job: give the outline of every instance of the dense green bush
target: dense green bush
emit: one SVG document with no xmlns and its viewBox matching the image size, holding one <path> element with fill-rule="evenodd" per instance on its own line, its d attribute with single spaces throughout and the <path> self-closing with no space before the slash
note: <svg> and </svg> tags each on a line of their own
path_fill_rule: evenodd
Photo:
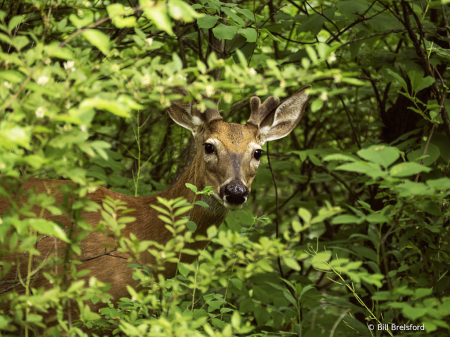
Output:
<svg viewBox="0 0 450 337">
<path fill-rule="evenodd" d="M 0 219 L 0 336 L 37 335 L 39 329 L 50 336 L 87 334 L 141 336 L 370 336 L 426 334 L 411 330 L 392 331 L 392 324 L 423 327 L 430 336 L 447 336 L 450 329 L 449 205 L 450 125 L 446 95 L 450 54 L 447 1 L 235 1 L 96 1 L 3 1 L 0 10 L 0 197 L 11 204 Z M 187 132 L 173 123 L 163 111 L 176 96 L 171 94 L 172 87 L 186 88 L 201 110 L 212 104 L 204 97 L 216 94 L 221 98 L 219 106 L 226 121 L 243 124 L 249 116 L 248 100 L 252 95 L 286 97 L 308 84 L 313 85 L 309 107 L 299 126 L 286 138 L 270 145 L 259 169 L 245 210 L 231 212 L 220 227 L 210 227 L 207 233 L 210 242 L 206 249 L 195 253 L 184 248 L 194 235 L 192 225 L 175 217 L 177 209 L 188 206 L 185 200 L 159 200 L 161 213 L 169 217 L 174 239 L 164 246 L 123 236 L 120 231 L 130 221 L 127 205 L 111 199 L 103 200 L 103 222 L 94 228 L 81 217 L 81 210 L 96 210 L 99 206 L 84 196 L 100 185 L 121 193 L 136 196 L 152 195 L 168 188 L 186 168 L 195 150 Z M 147 266 L 129 262 L 140 288 L 128 287 L 129 296 L 112 305 L 109 286 L 91 278 L 87 287 L 80 278 L 89 273 L 78 268 L 81 242 L 92 231 L 116 234 L 118 250 L 136 257 L 145 250 L 157 257 L 158 265 Z M 62 188 L 66 199 L 56 205 L 54 197 L 21 191 L 20 186 L 29 177 L 68 179 L 76 183 Z M 12 254 L 28 254 L 27 275 L 16 275 L 27 292 L 19 294 L 4 277 L 15 265 L 5 259 Z M 180 252 L 200 255 L 193 264 L 178 263 L 177 277 L 166 280 L 152 273 L 168 261 L 176 263 Z M 62 255 L 40 256 L 34 245 L 44 236 L 54 236 L 66 243 Z M 29 210 L 35 204 L 55 215 L 67 215 L 77 228 L 66 233 L 59 224 Z M 32 287 L 33 275 L 44 266 L 51 289 Z M 88 302 L 106 304 L 99 312 L 91 312 Z M 79 320 L 67 315 L 73 305 L 78 309 Z M 18 196 L 27 193 L 27 203 L 17 203 Z M 47 311 L 55 312 L 57 321 L 48 321 Z"/>
</svg>

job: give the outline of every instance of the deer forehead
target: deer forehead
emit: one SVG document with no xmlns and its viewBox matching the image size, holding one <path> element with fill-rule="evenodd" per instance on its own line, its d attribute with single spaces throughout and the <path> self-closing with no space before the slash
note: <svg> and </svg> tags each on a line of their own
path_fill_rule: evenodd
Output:
<svg viewBox="0 0 450 337">
<path fill-rule="evenodd" d="M 250 124 L 250 126 L 242 124 L 227 123 L 222 121 L 218 121 L 211 123 L 210 130 L 209 139 L 215 139 L 220 142 L 220 146 L 225 150 L 230 151 L 237 153 L 245 152 L 248 150 L 249 146 L 253 147 L 257 143 L 256 134 L 256 128 Z"/>
</svg>

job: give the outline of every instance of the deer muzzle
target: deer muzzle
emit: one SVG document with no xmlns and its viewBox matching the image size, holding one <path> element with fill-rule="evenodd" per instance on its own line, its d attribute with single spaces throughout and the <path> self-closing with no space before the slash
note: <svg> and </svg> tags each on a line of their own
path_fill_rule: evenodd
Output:
<svg viewBox="0 0 450 337">
<path fill-rule="evenodd" d="M 220 192 L 220 196 L 223 201 L 229 204 L 234 206 L 241 205 L 247 201 L 249 193 L 248 189 L 243 183 L 238 180 L 233 180 L 227 184 L 221 187 Z"/>
</svg>

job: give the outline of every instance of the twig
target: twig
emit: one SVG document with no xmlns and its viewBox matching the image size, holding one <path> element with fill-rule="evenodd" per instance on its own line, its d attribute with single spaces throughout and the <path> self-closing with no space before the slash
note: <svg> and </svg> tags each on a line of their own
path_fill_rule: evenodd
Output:
<svg viewBox="0 0 450 337">
<path fill-rule="evenodd" d="M 317 14 L 323 17 L 324 18 L 334 26 L 337 30 L 337 36 L 341 35 L 341 33 L 339 29 L 333 21 L 331 20 L 325 15 L 324 14 L 317 11 L 307 2 L 309 1 L 305 1 L 306 4 Z M 292 3 L 291 1 L 288 2 Z"/>
<path fill-rule="evenodd" d="M 184 70 L 186 67 L 187 69 L 187 63 L 185 51 L 184 42 L 182 38 L 182 34 L 180 32 L 180 22 L 179 20 L 175 20 L 175 24 L 177 37 L 180 53 L 181 58 Z"/>
<path fill-rule="evenodd" d="M 103 256 L 108 256 L 125 259 L 127 260 L 127 258 L 120 256 L 116 255 L 112 255 L 111 253 L 116 251 L 118 248 L 119 247 L 115 247 L 115 248 L 107 252 L 105 248 L 105 252 L 102 254 L 97 255 L 93 257 L 87 258 L 78 261 L 83 262 L 93 260 Z"/>
<path fill-rule="evenodd" d="M 347 117 L 349 122 L 355 139 L 357 143 L 358 148 L 361 149 L 361 145 L 357 134 L 350 116 L 350 114 L 346 105 L 341 94 L 339 94 L 339 97 L 342 104 L 346 113 Z"/>
<path fill-rule="evenodd" d="M 338 33 L 336 36 L 331 38 L 327 43 L 328 44 L 332 43 L 334 41 L 341 35 L 354 26 L 361 22 L 369 20 L 384 12 L 387 9 L 381 10 L 383 11 L 378 12 L 372 16 L 368 18 L 365 18 L 365 14 L 370 10 L 375 3 L 377 1 L 374 1 L 370 6 L 361 16 L 361 18 L 356 20 L 351 24 Z"/>
<path fill-rule="evenodd" d="M 441 106 L 438 113 L 436 117 L 436 121 L 433 124 L 427 140 L 427 141 L 423 154 L 423 156 L 427 155 L 427 154 L 429 147 L 430 142 L 435 128 L 441 114 L 441 113 L 444 109 L 444 105 L 446 90 L 444 87 L 444 93 L 442 94 L 440 104 Z M 418 182 L 420 176 L 420 172 L 418 172 L 414 181 L 414 182 Z M 420 162 L 420 165 L 423 165 L 424 159 L 423 157 Z"/>
</svg>

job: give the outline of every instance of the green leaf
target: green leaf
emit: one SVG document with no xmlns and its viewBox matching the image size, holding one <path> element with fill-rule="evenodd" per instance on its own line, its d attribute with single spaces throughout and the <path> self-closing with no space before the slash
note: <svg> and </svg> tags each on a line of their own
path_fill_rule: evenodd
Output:
<svg viewBox="0 0 450 337">
<path fill-rule="evenodd" d="M 169 0 L 168 4 L 169 6 L 169 12 L 172 17 L 176 20 L 182 20 L 186 22 L 190 22 L 194 21 L 194 18 L 199 18 L 202 14 L 197 13 L 189 4 L 183 1 L 179 0 Z"/>
<path fill-rule="evenodd" d="M 232 278 L 231 280 L 230 278 L 230 282 L 238 289 L 241 290 L 242 288 L 242 281 L 236 278 Z"/>
<path fill-rule="evenodd" d="M 0 71 L 0 78 L 8 81 L 14 83 L 20 83 L 24 81 L 25 77 L 23 74 L 15 70 L 3 70 L 5 71 Z"/>
<path fill-rule="evenodd" d="M 415 292 L 411 299 L 413 301 L 417 301 L 417 300 L 426 296 L 428 296 L 432 294 L 433 290 L 432 288 L 419 288 L 415 289 Z"/>
<path fill-rule="evenodd" d="M 387 222 L 388 222 L 388 218 L 387 218 L 381 214 L 377 213 L 372 213 L 374 214 L 369 214 L 366 218 L 367 221 L 371 223 L 377 223 L 381 224 Z"/>
<path fill-rule="evenodd" d="M 232 26 L 228 26 L 221 23 L 216 27 L 213 30 L 214 35 L 217 39 L 221 40 L 223 39 L 228 40 L 232 40 L 235 36 L 237 32 L 238 28 L 239 27 Z"/>
<path fill-rule="evenodd" d="M 439 206 L 434 202 L 430 200 L 427 200 L 427 201 L 420 203 L 422 202 L 419 202 L 415 204 L 418 209 L 428 213 L 432 215 L 440 216 L 441 214 L 441 210 Z"/>
<path fill-rule="evenodd" d="M 243 14 L 248 19 L 252 21 L 256 20 L 255 19 L 254 13 L 247 9 L 241 9 L 237 7 L 235 7 L 234 10 L 240 14 Z"/>
<path fill-rule="evenodd" d="M 236 23 L 242 27 L 245 26 L 245 22 L 230 9 L 225 7 L 222 7 L 222 11 L 227 14 L 227 16 L 233 19 Z"/>
<path fill-rule="evenodd" d="M 213 226 L 208 227 L 207 232 L 207 237 L 210 239 L 216 236 L 218 231 L 217 232 L 217 228 L 214 224 Z"/>
<path fill-rule="evenodd" d="M 350 161 L 354 162 L 359 160 L 358 159 L 356 156 L 348 154 L 342 153 L 336 153 L 338 154 L 333 154 L 327 155 L 321 159 L 324 161 L 330 161 L 337 160 L 346 161 Z"/>
<path fill-rule="evenodd" d="M 341 170 L 353 172 L 362 173 L 367 175 L 375 179 L 375 178 L 380 177 L 385 175 L 385 173 L 381 170 L 379 165 L 372 163 L 360 161 L 361 162 L 356 162 L 342 165 L 335 168 L 335 170 Z"/>
<path fill-rule="evenodd" d="M 157 2 L 150 0 L 139 0 L 140 4 L 143 8 L 145 14 L 154 24 L 157 28 L 162 30 L 166 32 L 170 35 L 174 35 L 171 22 L 169 17 L 167 14 L 167 8 L 165 3 Z"/>
<path fill-rule="evenodd" d="M 197 227 L 196 223 L 192 221 L 188 221 L 186 224 L 187 227 L 190 232 L 194 233 L 196 231 Z"/>
<path fill-rule="evenodd" d="M 431 171 L 431 169 L 425 166 L 412 162 L 407 162 L 405 163 L 401 163 L 396 165 L 391 168 L 389 172 L 391 176 L 396 177 L 406 177 L 410 176 L 419 172 L 427 172 Z"/>
<path fill-rule="evenodd" d="M 35 230 L 39 233 L 42 234 L 54 236 L 61 240 L 66 242 L 70 242 L 65 233 L 56 223 L 40 218 L 29 218 L 28 221 L 29 225 Z"/>
<path fill-rule="evenodd" d="M 119 28 L 132 27 L 136 26 L 136 17 L 132 16 L 124 18 L 123 14 L 127 13 L 122 4 L 117 3 L 115 4 L 109 5 L 107 6 L 107 10 L 108 14 L 112 20 L 114 25 Z"/>
<path fill-rule="evenodd" d="M 99 49 L 102 53 L 106 55 L 109 54 L 110 48 L 110 42 L 109 37 L 100 31 L 98 30 L 93 29 L 89 29 L 85 31 L 82 34 L 90 43 Z"/>
<path fill-rule="evenodd" d="M 257 38 L 257 32 L 255 29 L 251 28 L 247 28 L 243 29 L 242 28 L 238 30 L 238 33 L 246 37 L 248 43 L 249 42 L 256 42 Z"/>
<path fill-rule="evenodd" d="M 450 189 L 450 179 L 448 178 L 441 178 L 437 179 L 427 180 L 427 185 L 437 190 L 437 191 L 446 190 Z"/>
<path fill-rule="evenodd" d="M 269 312 L 265 308 L 261 306 L 257 306 L 254 311 L 254 315 L 256 319 L 258 326 L 263 326 L 269 321 L 270 317 L 270 316 Z"/>
<path fill-rule="evenodd" d="M 129 117 L 129 108 L 125 104 L 114 101 L 109 100 L 98 97 L 93 98 L 89 98 L 84 100 L 80 105 L 80 109 L 91 109 L 95 108 L 101 110 L 105 110 L 110 112 L 118 116 L 123 117 Z"/>
<path fill-rule="evenodd" d="M 8 36 L 4 34 L 0 34 L 0 41 L 2 41 L 8 44 L 12 44 L 12 41 L 9 36 Z"/>
<path fill-rule="evenodd" d="M 83 313 L 83 318 L 88 321 L 95 320 L 97 320 L 101 318 L 102 317 L 98 314 L 97 313 L 91 312 L 90 307 L 87 305 L 85 305 Z"/>
<path fill-rule="evenodd" d="M 59 47 L 57 43 L 53 43 L 45 47 L 45 49 L 47 52 L 49 56 L 67 60 L 72 60 L 74 56 L 72 52 L 69 48 L 65 47 Z"/>
<path fill-rule="evenodd" d="M 360 157 L 376 164 L 379 164 L 386 168 L 395 162 L 400 156 L 399 150 L 396 148 L 385 146 L 380 146 L 374 145 L 366 149 L 359 150 L 357 153 Z"/>
<path fill-rule="evenodd" d="M 332 219 L 331 223 L 334 224 L 359 224 L 363 222 L 365 218 L 359 218 L 355 216 L 351 215 L 340 215 Z"/>
<path fill-rule="evenodd" d="M 192 184 L 188 183 L 186 183 L 185 186 L 190 189 L 195 193 L 197 193 L 198 190 L 196 186 Z"/>
<path fill-rule="evenodd" d="M 187 277 L 189 273 L 189 269 L 185 267 L 185 264 L 180 262 L 178 264 L 178 270 L 180 273 L 182 275 L 186 277 Z"/>
<path fill-rule="evenodd" d="M 293 258 L 289 257 L 284 257 L 283 260 L 286 266 L 294 270 L 299 271 L 301 270 L 300 266 L 297 261 Z"/>
<path fill-rule="evenodd" d="M 362 14 L 369 8 L 369 4 L 365 1 L 353 0 L 349 0 L 351 1 L 339 1 L 336 5 L 339 10 L 340 13 L 345 17 L 351 20 L 355 20 L 359 19 Z"/>
<path fill-rule="evenodd" d="M 23 15 L 18 15 L 20 16 L 15 16 L 9 21 L 8 28 L 8 29 L 11 33 L 23 20 Z"/>
<path fill-rule="evenodd" d="M 94 15 L 92 11 L 85 11 L 82 18 L 80 18 L 74 14 L 70 14 L 69 19 L 76 28 L 80 29 L 84 27 L 86 27 L 93 23 L 94 17 Z"/>
<path fill-rule="evenodd" d="M 314 268 L 322 270 L 327 270 L 330 268 L 326 262 L 331 258 L 331 252 L 329 251 L 323 251 L 314 255 L 311 262 Z"/>
<path fill-rule="evenodd" d="M 29 44 L 29 39 L 25 36 L 16 36 L 13 41 L 13 45 L 19 50 L 23 49 L 25 46 Z"/>
<path fill-rule="evenodd" d="M 431 166 L 438 159 L 440 155 L 440 151 L 439 147 L 431 143 L 429 145 L 427 152 L 426 157 L 423 158 L 423 153 L 424 155 L 425 146 L 426 146 L 424 142 L 421 144 L 421 148 L 411 152 L 407 154 L 407 157 L 410 162 L 418 162 L 420 157 L 424 159 L 423 160 L 423 165 L 426 166 Z"/>
<path fill-rule="evenodd" d="M 305 223 L 309 223 L 311 220 L 312 216 L 309 210 L 308 210 L 304 208 L 299 208 L 298 211 L 298 215 L 302 218 Z"/>
<path fill-rule="evenodd" d="M 391 75 L 394 79 L 398 81 L 403 89 L 407 92 L 408 91 L 406 82 L 405 81 L 401 76 L 390 69 L 387 69 L 387 73 Z"/>
<path fill-rule="evenodd" d="M 42 321 L 43 317 L 40 315 L 29 313 L 27 316 L 27 320 L 25 321 L 32 323 L 37 323 Z"/>
<path fill-rule="evenodd" d="M 324 104 L 324 100 L 318 98 L 314 100 L 313 100 L 311 104 L 311 111 L 314 112 L 319 111 L 322 107 Z"/>
<path fill-rule="evenodd" d="M 415 92 L 417 93 L 422 90 L 429 87 L 430 86 L 435 82 L 435 79 L 433 77 L 429 76 L 428 76 L 424 78 L 423 78 L 422 82 L 415 88 Z"/>
<path fill-rule="evenodd" d="M 218 16 L 211 16 L 207 15 L 197 19 L 197 24 L 199 28 L 208 29 L 214 27 L 217 22 L 219 18 Z"/>
</svg>

